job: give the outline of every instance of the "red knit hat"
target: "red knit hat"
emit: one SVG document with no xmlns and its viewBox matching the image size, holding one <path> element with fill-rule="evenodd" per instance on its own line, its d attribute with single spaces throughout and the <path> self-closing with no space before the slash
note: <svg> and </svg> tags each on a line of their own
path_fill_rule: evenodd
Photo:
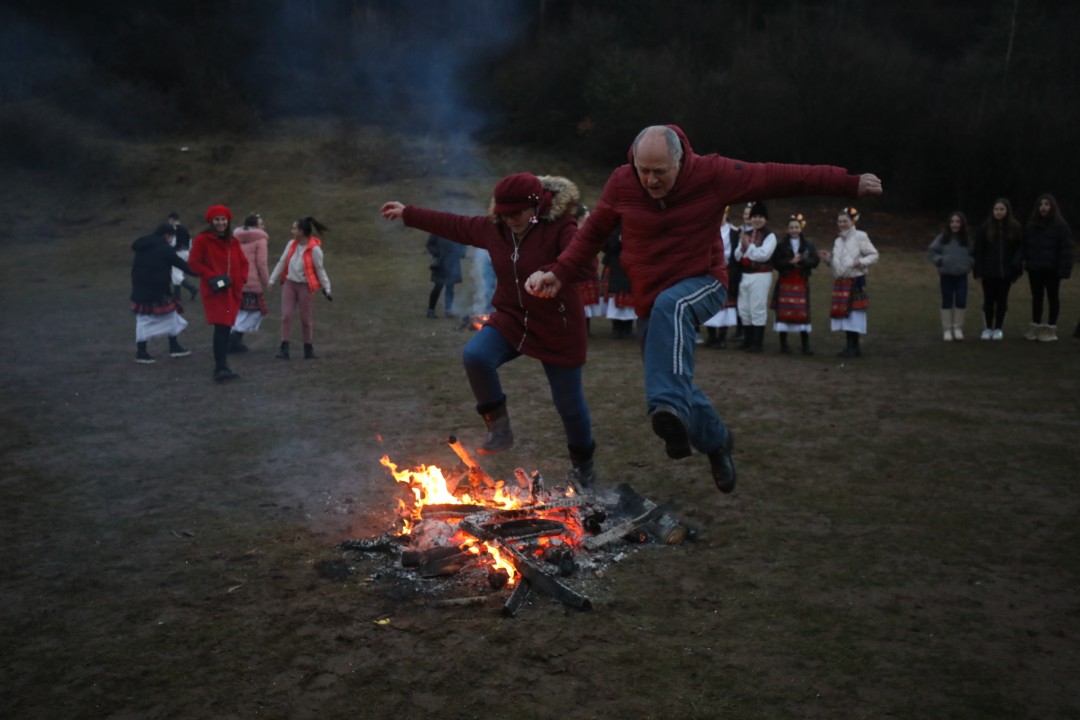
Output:
<svg viewBox="0 0 1080 720">
<path fill-rule="evenodd" d="M 205 216 L 205 222 L 210 223 L 213 217 L 220 216 L 225 216 L 231 223 L 232 216 L 230 211 L 225 205 L 212 205 L 207 209 Z"/>
<path fill-rule="evenodd" d="M 494 189 L 494 199 L 495 203 L 493 211 L 497 215 L 510 215 L 526 209 L 541 207 L 544 196 L 544 192 L 541 182 L 538 177 L 530 173 L 520 173 L 508 176 L 498 182 Z"/>
</svg>

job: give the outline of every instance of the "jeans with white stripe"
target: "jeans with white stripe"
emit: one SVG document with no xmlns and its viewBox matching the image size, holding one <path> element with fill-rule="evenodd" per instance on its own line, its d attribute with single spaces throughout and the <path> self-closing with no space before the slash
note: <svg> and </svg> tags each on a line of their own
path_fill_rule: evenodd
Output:
<svg viewBox="0 0 1080 720">
<path fill-rule="evenodd" d="M 658 296 L 648 318 L 638 318 L 638 333 L 642 351 L 647 408 L 650 413 L 658 406 L 667 405 L 674 409 L 688 425 L 691 444 L 697 451 L 708 454 L 718 448 L 727 440 L 728 430 L 710 401 L 693 381 L 697 327 L 717 313 L 723 306 L 727 294 L 725 288 L 712 276 L 698 276 L 685 279 L 668 288 Z"/>
</svg>

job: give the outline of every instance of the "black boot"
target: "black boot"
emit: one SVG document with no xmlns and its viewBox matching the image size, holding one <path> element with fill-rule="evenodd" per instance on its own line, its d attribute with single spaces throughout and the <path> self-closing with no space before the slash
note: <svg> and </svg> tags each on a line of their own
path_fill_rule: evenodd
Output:
<svg viewBox="0 0 1080 720">
<path fill-rule="evenodd" d="M 727 346 L 727 339 L 728 327 L 722 327 L 717 329 L 717 340 L 714 346 L 717 349 L 725 349 Z"/>
<path fill-rule="evenodd" d="M 784 354 L 790 354 L 791 350 L 788 344 L 788 332 L 779 332 L 780 352 Z"/>
<path fill-rule="evenodd" d="M 754 344 L 754 339 L 755 335 L 753 326 L 743 326 L 742 331 L 742 343 L 739 348 L 744 351 L 750 351 Z"/>
<path fill-rule="evenodd" d="M 137 344 L 137 352 L 135 360 L 137 363 L 144 364 L 152 364 L 157 361 L 151 356 L 150 356 L 147 350 L 147 345 L 146 341 L 139 341 Z"/>
<path fill-rule="evenodd" d="M 732 339 L 737 342 L 744 339 L 745 331 L 741 319 L 737 318 L 736 330 Z"/>
<path fill-rule="evenodd" d="M 809 332 L 805 331 L 800 332 L 801 348 L 802 355 L 808 355 L 806 356 L 815 355 L 809 344 Z"/>
<path fill-rule="evenodd" d="M 169 336 L 169 342 L 170 356 L 174 358 L 181 358 L 190 356 L 191 352 L 179 344 L 177 336 Z"/>
<path fill-rule="evenodd" d="M 752 326 L 747 328 L 746 329 L 746 334 L 750 336 L 752 339 L 750 346 L 747 351 L 751 353 L 759 353 L 763 352 L 763 342 L 765 327 L 763 326 Z"/>
<path fill-rule="evenodd" d="M 596 480 L 593 458 L 596 446 L 594 442 L 590 447 L 584 450 L 568 445 L 569 456 L 573 467 L 567 474 L 567 479 L 578 491 L 588 493 L 592 491 Z"/>
<path fill-rule="evenodd" d="M 280 345 L 279 351 L 275 354 L 275 358 L 288 360 L 290 359 L 289 350 L 289 341 L 282 341 Z"/>
<path fill-rule="evenodd" d="M 704 346 L 710 348 L 715 347 L 717 342 L 717 328 L 713 327 L 706 327 L 707 338 L 704 343 Z"/>
<path fill-rule="evenodd" d="M 233 353 L 241 353 L 246 352 L 250 349 L 243 343 L 243 333 L 232 331 L 230 334 L 230 338 L 228 352 Z"/>
<path fill-rule="evenodd" d="M 313 345 L 309 343 L 304 343 L 304 359 L 317 359 L 318 356 L 315 353 L 313 349 Z"/>
<path fill-rule="evenodd" d="M 732 455 L 733 447 L 733 436 L 729 429 L 725 443 L 719 448 L 708 454 L 712 476 L 717 487 L 722 493 L 729 493 L 734 490 L 737 479 L 737 475 L 734 460 Z"/>
<path fill-rule="evenodd" d="M 478 410 L 484 420 L 488 430 L 488 434 L 484 441 L 478 449 L 478 453 L 482 455 L 489 455 L 509 449 L 513 446 L 513 435 L 506 407 L 506 401 L 505 396 L 502 401 L 493 406 Z"/>
<path fill-rule="evenodd" d="M 839 352 L 837 356 L 844 357 L 859 357 L 861 353 L 859 349 L 859 333 L 851 331 L 846 331 L 846 337 L 847 343 L 845 349 Z"/>
</svg>

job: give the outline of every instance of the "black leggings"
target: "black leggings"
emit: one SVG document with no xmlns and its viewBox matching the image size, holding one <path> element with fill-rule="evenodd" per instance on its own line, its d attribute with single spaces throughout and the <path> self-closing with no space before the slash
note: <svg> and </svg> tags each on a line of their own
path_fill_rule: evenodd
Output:
<svg viewBox="0 0 1080 720">
<path fill-rule="evenodd" d="M 1049 311 L 1048 324 L 1056 327 L 1060 309 L 1060 300 L 1059 296 L 1060 278 L 1056 269 L 1046 269 L 1042 270 L 1028 270 L 1029 283 L 1032 295 L 1032 323 L 1041 324 L 1043 309 L 1043 302 L 1044 294 L 1048 301 Z"/>
<path fill-rule="evenodd" d="M 229 325 L 213 324 L 213 352 L 215 364 L 215 369 L 222 369 L 227 368 L 227 358 L 230 336 L 231 327 Z"/>
<path fill-rule="evenodd" d="M 985 327 L 989 329 L 1001 329 L 1008 307 L 1008 297 L 1012 282 L 1009 278 L 991 278 L 985 277 L 981 280 L 984 295 L 983 310 Z"/>
</svg>

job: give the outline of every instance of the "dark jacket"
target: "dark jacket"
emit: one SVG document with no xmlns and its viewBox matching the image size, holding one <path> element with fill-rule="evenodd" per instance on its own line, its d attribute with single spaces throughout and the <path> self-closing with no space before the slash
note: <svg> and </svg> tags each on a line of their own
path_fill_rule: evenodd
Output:
<svg viewBox="0 0 1080 720">
<path fill-rule="evenodd" d="M 622 249 L 621 230 L 617 230 L 606 241 L 601 261 L 607 269 L 607 291 L 612 294 L 619 293 L 630 293 L 632 289 L 630 279 L 621 264 L 620 259 Z"/>
<path fill-rule="evenodd" d="M 493 215 L 469 217 L 407 205 L 402 216 L 405 225 L 467 245 L 487 249 L 497 280 L 492 303 L 495 309 L 486 324 L 494 327 L 513 349 L 525 355 L 560 366 L 578 367 L 585 363 L 587 343 L 584 308 L 576 281 L 596 277 L 596 259 L 570 282 L 564 284 L 557 296 L 550 299 L 536 297 L 525 291 L 524 282 L 537 270 L 550 270 L 559 254 L 569 245 L 577 230 L 577 223 L 572 211 L 580 196 L 577 187 L 564 178 L 542 176 L 540 180 L 546 190 L 555 194 L 550 210 L 545 212 L 520 241 L 516 240 L 507 226 Z"/>
<path fill-rule="evenodd" d="M 966 245 L 960 243 L 961 238 L 950 232 L 940 234 L 934 239 L 928 249 L 928 258 L 938 269 L 940 275 L 967 275 L 971 270 L 974 263 L 973 248 L 970 243 Z"/>
<path fill-rule="evenodd" d="M 975 278 L 1001 279 L 1006 278 L 1015 281 L 1022 273 L 1022 257 L 1021 240 L 1018 227 L 1010 228 L 1008 224 L 991 218 L 976 230 L 973 251 L 974 260 L 973 273 Z M 997 231 L 994 238 L 990 238 L 991 223 L 996 223 Z"/>
<path fill-rule="evenodd" d="M 447 239 L 430 234 L 426 244 L 426 249 L 432 257 L 429 265 L 431 282 L 441 284 L 456 284 L 462 282 L 461 261 L 465 255 L 465 246 Z"/>
<path fill-rule="evenodd" d="M 1069 228 L 1064 222 L 1059 220 L 1055 222 L 1039 223 L 1029 223 L 1023 238 L 1022 246 L 1023 268 L 1028 271 L 1056 270 L 1059 278 L 1065 279 L 1070 277 L 1073 263 L 1073 244 Z"/>
<path fill-rule="evenodd" d="M 801 257 L 798 263 L 792 262 L 796 253 L 792 249 L 790 238 L 786 236 L 777 240 L 777 246 L 770 261 L 781 277 L 798 271 L 804 279 L 809 279 L 813 269 L 820 265 L 820 258 L 814 244 L 804 236 L 799 236 L 798 253 Z"/>
<path fill-rule="evenodd" d="M 134 259 L 131 273 L 132 285 L 131 302 L 138 304 L 149 304 L 163 302 L 172 297 L 171 270 L 174 266 L 191 275 L 195 274 L 186 262 L 181 259 L 163 236 L 155 234 L 138 238 L 131 246 L 134 253 Z"/>
</svg>

